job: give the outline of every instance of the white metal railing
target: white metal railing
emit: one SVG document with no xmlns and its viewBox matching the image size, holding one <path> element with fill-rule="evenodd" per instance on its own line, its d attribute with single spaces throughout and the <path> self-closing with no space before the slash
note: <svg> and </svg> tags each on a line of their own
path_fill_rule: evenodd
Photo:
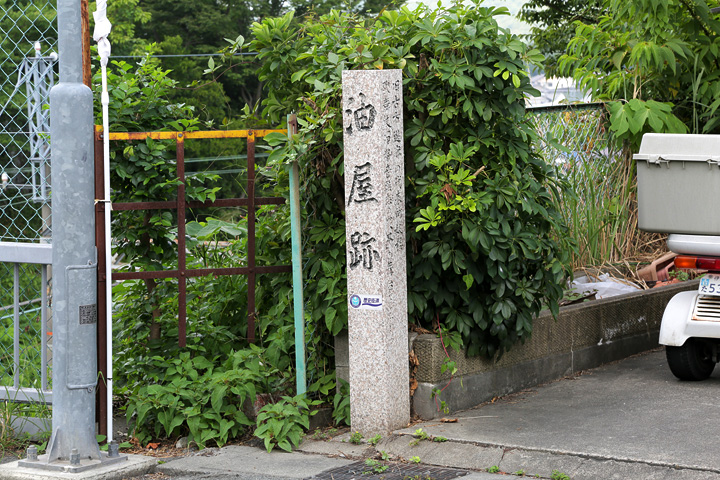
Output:
<svg viewBox="0 0 720 480">
<path fill-rule="evenodd" d="M 13 331 L 13 372 L 12 385 L 7 385 L 0 387 L 0 398 L 20 402 L 35 402 L 52 403 L 52 392 L 49 385 L 48 372 L 48 366 L 51 361 L 50 300 L 48 294 L 49 268 L 52 263 L 52 245 L 8 242 L 0 242 L 0 262 L 12 265 L 13 282 L 12 305 L 0 306 L 0 321 L 12 319 Z M 21 315 L 39 312 L 40 322 L 40 386 L 22 385 L 21 376 L 22 369 L 26 367 L 21 361 Z M 41 280 L 40 297 L 20 302 L 20 267 L 24 264 L 39 265 Z M 33 306 L 39 303 L 39 307 Z"/>
</svg>

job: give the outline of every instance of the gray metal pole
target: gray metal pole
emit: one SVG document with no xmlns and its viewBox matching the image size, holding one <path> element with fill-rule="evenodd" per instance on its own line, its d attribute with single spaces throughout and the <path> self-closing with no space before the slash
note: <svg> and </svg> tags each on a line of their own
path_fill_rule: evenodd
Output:
<svg viewBox="0 0 720 480">
<path fill-rule="evenodd" d="M 119 456 L 116 444 L 110 446 L 109 455 L 101 454 L 95 436 L 95 402 L 97 382 L 97 255 L 95 247 L 94 198 L 93 101 L 91 89 L 83 84 L 83 70 L 81 0 L 58 0 L 59 83 L 50 91 L 50 129 L 51 137 L 53 238 L 52 244 L 54 336 L 52 433 L 45 456 L 39 457 L 29 448 L 27 458 L 18 462 L 18 466 L 76 473 L 100 466 L 127 460 L 127 456 Z"/>
<path fill-rule="evenodd" d="M 95 391 L 97 383 L 96 339 L 97 333 L 96 253 L 94 241 L 94 158 L 92 138 L 93 124 L 93 99 L 91 90 L 83 84 L 83 72 L 80 0 L 58 0 L 58 39 L 60 59 L 59 82 L 50 92 L 51 153 L 53 177 L 52 206 L 54 229 L 53 234 L 54 314 L 53 399 L 52 434 L 48 446 L 47 462 L 70 461 L 73 449 L 77 449 L 80 460 L 100 460 L 100 453 L 95 435 Z"/>
</svg>

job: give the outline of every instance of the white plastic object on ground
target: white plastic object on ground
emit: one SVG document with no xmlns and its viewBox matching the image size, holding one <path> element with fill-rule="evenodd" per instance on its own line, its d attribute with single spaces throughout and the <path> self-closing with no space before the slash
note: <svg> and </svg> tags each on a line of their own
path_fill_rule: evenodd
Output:
<svg viewBox="0 0 720 480">
<path fill-rule="evenodd" d="M 112 26 L 106 15 L 107 5 L 107 0 L 98 0 L 96 10 L 93 14 L 95 25 L 93 36 L 98 45 L 98 52 L 101 58 L 102 91 L 101 96 L 103 124 L 104 192 L 105 213 L 104 217 L 105 225 L 105 243 L 106 310 L 106 328 L 107 334 L 106 338 L 107 364 L 106 368 L 107 404 L 107 443 L 111 442 L 113 438 L 113 383 L 112 312 L 113 308 L 112 297 L 112 284 L 111 231 L 110 224 L 111 218 L 110 183 L 109 124 L 108 115 L 109 97 L 107 85 L 107 65 L 111 52 L 111 46 L 108 39 Z"/>
<path fill-rule="evenodd" d="M 579 294 L 595 291 L 597 299 L 606 298 L 623 294 L 636 292 L 642 288 L 629 282 L 612 277 L 608 274 L 602 274 L 598 276 L 582 276 L 578 277 L 572 282 L 571 287 L 572 291 Z"/>
</svg>

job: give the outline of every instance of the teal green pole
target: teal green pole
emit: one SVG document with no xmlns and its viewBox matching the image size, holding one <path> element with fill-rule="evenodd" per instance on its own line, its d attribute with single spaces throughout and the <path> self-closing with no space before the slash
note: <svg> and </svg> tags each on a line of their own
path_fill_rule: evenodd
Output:
<svg viewBox="0 0 720 480">
<path fill-rule="evenodd" d="M 305 393 L 307 389 L 304 321 L 303 288 L 301 246 L 301 225 L 299 183 L 299 170 L 297 161 L 293 161 L 290 172 L 289 182 L 290 192 L 291 226 L 292 256 L 293 288 L 296 364 L 296 387 L 298 395 Z M 293 114 L 288 116 L 288 135 L 291 140 L 292 135 L 297 132 L 297 117 Z"/>
</svg>

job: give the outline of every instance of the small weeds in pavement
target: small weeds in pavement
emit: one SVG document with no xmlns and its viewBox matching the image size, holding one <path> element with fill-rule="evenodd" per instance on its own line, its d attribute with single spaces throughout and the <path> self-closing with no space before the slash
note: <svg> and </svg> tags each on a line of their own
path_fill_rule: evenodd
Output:
<svg viewBox="0 0 720 480">
<path fill-rule="evenodd" d="M 439 399 L 442 392 L 441 388 L 434 388 L 430 397 L 436 401 L 440 400 L 438 407 L 438 411 L 440 411 L 445 414 L 449 414 L 450 412 L 449 406 L 448 406 L 446 401 Z M 445 361 L 450 359 L 448 358 L 444 359 L 442 369 L 446 365 Z"/>
<path fill-rule="evenodd" d="M 551 475 L 551 480 L 571 480 L 569 476 L 568 475 L 557 470 L 553 470 L 552 474 Z"/>
<path fill-rule="evenodd" d="M 432 438 L 432 441 L 435 442 L 440 443 L 448 441 L 449 440 L 445 437 L 441 436 L 436 436 Z"/>
<path fill-rule="evenodd" d="M 430 436 L 421 428 L 419 428 L 415 430 L 414 435 L 415 439 L 409 443 L 410 446 L 414 446 L 418 445 L 420 441 L 425 440 L 430 440 Z"/>
<path fill-rule="evenodd" d="M 385 472 L 388 468 L 388 466 L 384 464 L 377 460 L 371 459 L 367 459 L 364 464 L 372 470 L 367 470 L 363 471 L 363 474 L 373 474 L 373 473 L 377 474 Z"/>
<path fill-rule="evenodd" d="M 373 446 L 375 446 L 380 442 L 382 438 L 380 434 L 377 434 L 368 440 L 368 443 Z"/>
<path fill-rule="evenodd" d="M 349 441 L 354 444 L 359 445 L 363 443 L 363 435 L 358 431 L 357 431 L 352 434 L 351 435 Z"/>
<path fill-rule="evenodd" d="M 328 440 L 335 436 L 338 432 L 338 428 L 331 428 L 324 430 L 317 428 L 312 434 L 311 438 L 317 440 Z"/>
<path fill-rule="evenodd" d="M 523 470 L 519 470 L 515 472 L 514 471 L 513 475 L 520 476 L 525 476 L 525 471 Z"/>
<path fill-rule="evenodd" d="M 133 448 L 132 444 L 126 441 L 125 442 L 119 443 L 118 447 L 120 448 L 118 449 L 128 449 Z M 103 435 L 96 435 L 96 440 L 99 444 L 105 441 L 107 436 Z M 98 448 L 102 451 L 108 451 L 108 444 L 106 443 L 102 445 Z"/>
<path fill-rule="evenodd" d="M 0 452 L 3 456 L 8 455 L 23 455 L 26 448 L 33 442 L 29 434 L 19 432 L 24 423 L 33 425 L 39 428 L 47 426 L 52 414 L 50 407 L 44 403 L 44 398 L 39 390 L 40 402 L 36 403 L 25 403 L 17 402 L 15 397 L 0 402 Z M 46 444 L 51 432 L 47 430 L 38 434 L 39 439 Z M 5 386 L 7 396 L 11 395 Z"/>
<path fill-rule="evenodd" d="M 421 462 L 421 460 L 419 456 L 413 456 L 409 458 L 410 462 L 417 464 Z"/>
<path fill-rule="evenodd" d="M 499 467 L 495 465 L 488 468 L 487 471 L 489 473 L 497 473 L 500 471 Z"/>
</svg>

